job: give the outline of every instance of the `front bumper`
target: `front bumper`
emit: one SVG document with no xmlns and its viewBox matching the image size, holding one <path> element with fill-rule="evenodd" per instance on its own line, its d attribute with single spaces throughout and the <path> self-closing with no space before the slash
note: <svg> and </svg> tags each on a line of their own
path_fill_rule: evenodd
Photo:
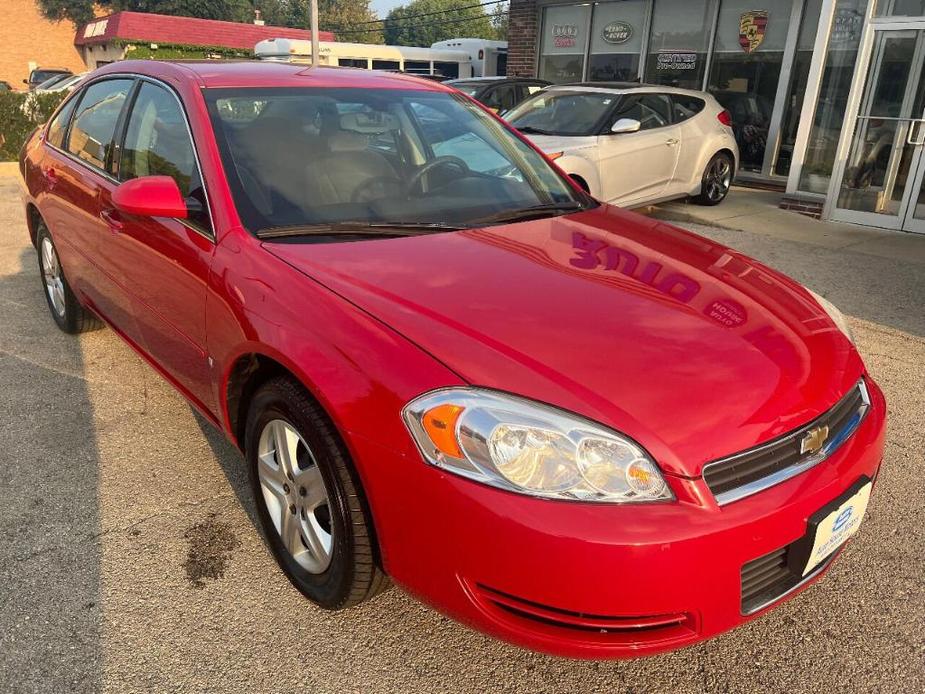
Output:
<svg viewBox="0 0 925 694">
<path fill-rule="evenodd" d="M 880 389 L 868 379 L 872 408 L 852 438 L 827 460 L 802 474 L 748 498 L 719 508 L 702 479 L 669 478 L 678 501 L 640 506 L 614 506 L 540 500 L 498 490 L 442 472 L 410 456 L 395 456 L 367 441 L 353 442 L 355 456 L 375 464 L 362 466 L 373 479 L 367 479 L 385 569 L 399 584 L 432 606 L 477 629 L 528 648 L 571 657 L 616 658 L 654 654 L 694 643 L 738 626 L 805 588 L 825 572 L 827 564 L 762 609 L 743 615 L 741 587 L 743 565 L 782 549 L 804 536 L 809 516 L 842 494 L 863 475 L 875 479 L 882 458 L 885 430 L 885 403 Z"/>
</svg>

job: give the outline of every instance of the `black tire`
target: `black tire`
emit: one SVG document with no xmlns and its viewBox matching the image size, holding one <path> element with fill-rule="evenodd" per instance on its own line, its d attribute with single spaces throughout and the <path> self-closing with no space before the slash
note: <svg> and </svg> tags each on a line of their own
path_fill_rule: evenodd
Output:
<svg viewBox="0 0 925 694">
<path fill-rule="evenodd" d="M 698 205 L 711 206 L 720 204 L 727 197 L 734 175 L 734 162 L 732 156 L 725 152 L 719 152 L 713 156 L 707 165 L 702 175 L 701 190 L 700 194 L 693 198 Z"/>
<path fill-rule="evenodd" d="M 66 333 L 73 334 L 99 329 L 103 327 L 103 323 L 99 318 L 83 307 L 77 299 L 66 279 L 57 254 L 57 249 L 45 223 L 41 221 L 37 224 L 36 235 L 36 244 L 38 263 L 43 292 L 51 315 L 57 326 Z M 57 298 L 53 300 L 53 291 L 47 284 L 45 268 L 43 262 L 43 251 L 45 244 L 49 244 L 57 266 L 57 279 L 60 283 Z M 56 299 L 59 303 L 60 307 L 55 306 Z"/>
<path fill-rule="evenodd" d="M 353 606 L 373 597 L 390 586 L 389 579 L 379 566 L 377 546 L 370 513 L 361 486 L 346 449 L 329 418 L 299 383 L 288 377 L 277 377 L 266 382 L 255 393 L 249 407 L 245 436 L 245 450 L 252 490 L 266 541 L 279 565 L 293 585 L 305 596 L 325 609 L 338 610 Z M 328 567 L 322 573 L 311 573 L 297 562 L 284 543 L 271 517 L 264 497 L 258 470 L 258 446 L 262 432 L 272 421 L 283 420 L 295 430 L 311 450 L 327 494 L 329 522 L 333 539 Z"/>
</svg>

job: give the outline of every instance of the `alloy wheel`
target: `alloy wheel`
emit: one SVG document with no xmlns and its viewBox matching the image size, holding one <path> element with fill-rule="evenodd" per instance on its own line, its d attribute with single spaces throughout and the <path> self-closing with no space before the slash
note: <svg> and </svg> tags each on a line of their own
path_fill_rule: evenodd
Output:
<svg viewBox="0 0 925 694">
<path fill-rule="evenodd" d="M 47 293 L 53 309 L 59 317 L 64 317 L 66 308 L 64 285 L 60 264 L 56 251 L 47 235 L 41 242 L 41 260 L 43 277 Z"/>
<path fill-rule="evenodd" d="M 267 423 L 259 437 L 257 470 L 264 502 L 275 528 L 288 552 L 301 567 L 311 574 L 322 574 L 330 565 L 334 539 L 328 494 L 315 457 L 305 441 L 292 425 L 280 418 Z"/>
<path fill-rule="evenodd" d="M 728 160 L 723 157 L 718 157 L 712 163 L 707 172 L 706 179 L 706 192 L 707 196 L 711 202 L 716 202 L 723 199 L 728 192 L 731 184 L 732 174 L 732 169 Z"/>
</svg>

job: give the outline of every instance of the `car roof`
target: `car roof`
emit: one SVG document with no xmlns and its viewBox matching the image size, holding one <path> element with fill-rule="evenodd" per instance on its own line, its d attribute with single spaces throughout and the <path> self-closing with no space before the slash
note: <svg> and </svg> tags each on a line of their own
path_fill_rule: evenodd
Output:
<svg viewBox="0 0 925 694">
<path fill-rule="evenodd" d="M 135 74 L 157 78 L 196 82 L 206 88 L 259 87 L 343 87 L 397 89 L 414 89 L 436 91 L 450 91 L 439 82 L 406 74 L 346 67 L 309 66 L 302 64 L 273 61 L 245 60 L 235 61 L 173 61 L 129 60 L 112 63 L 96 70 L 93 75 L 116 74 Z"/>
<path fill-rule="evenodd" d="M 548 82 L 539 78 L 523 77 L 493 76 L 485 76 L 481 77 L 459 78 L 448 81 L 453 84 L 488 84 L 499 83 L 507 81 L 514 82 L 523 82 L 521 81 L 538 82 L 548 84 Z"/>
<path fill-rule="evenodd" d="M 680 94 L 695 96 L 702 99 L 711 96 L 706 92 L 663 85 L 634 82 L 579 82 L 581 83 L 559 84 L 546 87 L 546 91 L 578 91 L 611 93 L 648 92 L 654 92 Z"/>
</svg>

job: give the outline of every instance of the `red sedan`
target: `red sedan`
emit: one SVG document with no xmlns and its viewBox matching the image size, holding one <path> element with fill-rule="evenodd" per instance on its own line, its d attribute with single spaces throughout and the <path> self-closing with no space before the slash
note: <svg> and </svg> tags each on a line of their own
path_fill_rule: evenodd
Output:
<svg viewBox="0 0 925 694">
<path fill-rule="evenodd" d="M 863 365 L 842 315 L 828 301 L 755 261 L 701 237 L 591 200 L 505 123 L 451 88 L 401 75 L 267 63 L 186 64 L 123 62 L 96 71 L 25 145 L 22 157 L 27 219 L 53 320 L 69 333 L 107 324 L 243 450 L 268 546 L 295 587 L 325 609 L 345 608 L 376 595 L 393 580 L 429 604 L 476 628 L 530 648 L 579 657 L 630 657 L 678 648 L 740 625 L 818 579 L 860 524 L 883 455 L 885 400 Z"/>
</svg>

